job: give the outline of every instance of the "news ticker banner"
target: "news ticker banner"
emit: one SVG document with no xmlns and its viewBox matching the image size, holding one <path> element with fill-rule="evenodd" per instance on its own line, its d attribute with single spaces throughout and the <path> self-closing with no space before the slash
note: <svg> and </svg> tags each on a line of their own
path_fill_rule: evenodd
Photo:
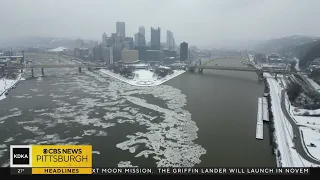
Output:
<svg viewBox="0 0 320 180">
<path fill-rule="evenodd" d="M 110 168 L 92 168 L 91 175 L 305 175 L 320 176 L 320 168 L 208 168 L 210 167 L 204 168 L 144 168 L 116 168 L 118 167 L 113 168 L 109 167 Z M 80 168 L 43 168 L 47 170 L 45 170 L 40 173 L 34 173 L 33 168 L 10 168 L 11 175 L 29 175 L 38 174 L 45 175 L 43 174 L 50 175 L 54 174 L 57 175 L 65 175 L 69 174 L 76 175 L 81 175 L 85 174 L 77 170 Z M 3 171 L 1 174 L 5 174 Z"/>
<path fill-rule="evenodd" d="M 193 175 L 248 175 L 252 174 L 257 175 L 276 175 L 274 174 L 283 175 L 309 175 L 311 169 L 307 168 L 139 168 L 100 168 L 92 167 L 92 145 L 10 145 L 10 172 L 12 175 L 37 174 L 82 174 L 105 175 L 125 174 L 130 175 L 161 175 L 165 174 L 186 175 L 186 174 Z"/>
<path fill-rule="evenodd" d="M 35 174 L 92 174 L 92 145 L 10 145 L 10 163 L 11 173 L 16 174 Z"/>
</svg>

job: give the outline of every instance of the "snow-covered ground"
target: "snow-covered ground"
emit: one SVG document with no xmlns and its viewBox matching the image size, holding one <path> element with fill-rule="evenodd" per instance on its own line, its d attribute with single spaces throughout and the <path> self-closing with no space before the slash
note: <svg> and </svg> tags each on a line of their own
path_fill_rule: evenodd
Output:
<svg viewBox="0 0 320 180">
<path fill-rule="evenodd" d="M 320 85 L 316 83 L 316 82 L 311 79 L 307 77 L 306 78 L 312 86 L 320 92 Z"/>
<path fill-rule="evenodd" d="M 294 115 L 304 115 L 307 111 L 309 115 L 320 115 L 320 109 L 313 110 L 303 109 L 296 108 L 294 107 L 295 110 L 293 112 Z M 318 117 L 318 118 L 320 122 L 320 117 Z"/>
<path fill-rule="evenodd" d="M 0 100 L 4 99 L 5 97 L 6 99 L 5 92 L 9 90 L 14 86 L 21 80 L 24 80 L 21 75 L 20 73 L 17 78 L 17 79 L 14 80 L 2 78 L 0 80 Z"/>
<path fill-rule="evenodd" d="M 300 61 L 297 57 L 293 57 L 293 58 L 296 62 L 295 69 L 298 71 L 300 71 L 299 65 L 299 61 Z"/>
<path fill-rule="evenodd" d="M 304 142 L 306 146 L 305 146 L 308 152 L 316 159 L 320 160 L 320 130 L 315 130 L 305 127 L 301 127 L 299 128 L 302 133 L 304 141 Z M 313 145 L 315 146 L 311 146 L 311 142 Z"/>
<path fill-rule="evenodd" d="M 278 146 L 276 153 L 278 149 L 280 152 L 280 156 L 277 155 L 277 161 L 278 166 L 285 167 L 303 167 L 318 166 L 310 162 L 301 157 L 294 148 L 292 129 L 291 125 L 282 112 L 281 105 L 281 91 L 282 89 L 277 81 L 268 73 L 264 73 L 264 78 L 265 76 L 267 80 L 269 85 L 270 90 L 271 102 L 271 109 L 273 113 L 273 118 L 275 129 L 274 135 Z"/>
<path fill-rule="evenodd" d="M 142 69 L 137 70 L 134 72 L 135 76 L 133 79 L 129 79 L 105 69 L 102 69 L 98 71 L 101 73 L 106 74 L 117 79 L 118 79 L 131 85 L 138 86 L 156 86 L 161 84 L 181 74 L 185 72 L 184 70 L 174 70 L 173 74 L 172 74 L 160 79 L 157 79 L 157 78 L 152 71 L 148 70 Z"/>
</svg>

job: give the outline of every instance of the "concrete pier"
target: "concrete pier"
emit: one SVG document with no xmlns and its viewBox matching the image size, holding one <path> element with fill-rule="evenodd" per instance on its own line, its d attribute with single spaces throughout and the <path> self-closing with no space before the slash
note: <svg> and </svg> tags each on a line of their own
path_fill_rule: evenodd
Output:
<svg viewBox="0 0 320 180">
<path fill-rule="evenodd" d="M 258 100 L 258 107 L 257 118 L 256 133 L 256 139 L 263 140 L 263 119 L 262 115 L 263 117 L 262 110 L 262 101 L 263 101 L 261 97 L 259 97 Z"/>
</svg>

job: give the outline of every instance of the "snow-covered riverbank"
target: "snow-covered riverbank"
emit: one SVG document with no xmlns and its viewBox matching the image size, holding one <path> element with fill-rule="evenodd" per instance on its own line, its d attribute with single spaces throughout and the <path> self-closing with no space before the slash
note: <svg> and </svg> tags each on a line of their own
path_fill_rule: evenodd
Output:
<svg viewBox="0 0 320 180">
<path fill-rule="evenodd" d="M 145 69 L 140 70 L 136 70 L 134 73 L 137 75 L 132 79 L 129 79 L 105 69 L 102 69 L 98 71 L 101 73 L 106 74 L 117 79 L 118 79 L 131 85 L 138 86 L 156 86 L 161 84 L 175 77 L 180 75 L 187 71 L 181 70 L 174 70 L 173 74 L 169 75 L 166 76 L 166 77 L 159 79 L 158 80 L 156 76 L 154 76 L 154 73 L 149 70 L 143 70 Z"/>
<path fill-rule="evenodd" d="M 19 74 L 17 78 L 13 80 L 11 79 L 1 78 L 0 81 L 0 100 L 4 99 L 5 97 L 6 99 L 5 93 L 9 91 L 12 87 L 17 85 L 19 82 L 20 81 L 25 79 L 22 76 L 22 74 Z"/>
<path fill-rule="evenodd" d="M 281 105 L 281 91 L 283 90 L 278 81 L 273 78 L 269 73 L 264 73 L 264 77 L 266 77 L 270 89 L 271 105 L 271 109 L 273 114 L 273 118 L 275 130 L 274 134 L 275 140 L 278 146 L 276 152 L 279 150 L 280 153 L 277 156 L 279 166 L 286 167 L 304 167 L 317 166 L 317 165 L 306 160 L 299 155 L 296 150 L 293 140 L 294 139 L 292 131 L 292 127 L 289 121 L 283 113 Z M 309 136 L 312 133 L 306 133 L 303 137 L 303 143 L 306 144 L 315 139 Z M 289 111 L 288 100 L 286 104 L 290 115 L 296 122 L 295 117 L 292 113 L 292 107 Z M 316 151 L 313 148 L 312 151 L 308 151 L 312 156 L 316 156 L 316 154 L 311 154 Z M 279 81 L 282 82 L 281 78 L 278 78 Z M 318 132 L 319 139 L 320 139 L 320 135 Z"/>
</svg>

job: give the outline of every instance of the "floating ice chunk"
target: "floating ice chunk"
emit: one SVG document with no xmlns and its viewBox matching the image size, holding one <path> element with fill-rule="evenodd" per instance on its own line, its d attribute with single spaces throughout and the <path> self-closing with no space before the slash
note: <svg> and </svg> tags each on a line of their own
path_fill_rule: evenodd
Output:
<svg viewBox="0 0 320 180">
<path fill-rule="evenodd" d="M 107 136 L 107 133 L 103 131 L 98 131 L 100 132 L 95 135 L 96 136 Z"/>
<path fill-rule="evenodd" d="M 98 154 L 99 156 L 100 152 L 98 151 L 92 151 L 92 154 Z"/>
<path fill-rule="evenodd" d="M 14 139 L 15 138 L 11 137 L 9 138 L 4 141 L 5 143 L 14 141 Z"/>
<path fill-rule="evenodd" d="M 93 130 L 84 130 L 82 137 L 83 136 L 90 136 L 94 134 L 95 132 L 96 134 L 96 130 L 92 129 Z"/>
<path fill-rule="evenodd" d="M 0 118 L 0 122 L 10 118 L 13 117 L 22 115 L 22 111 L 21 110 L 17 110 L 19 111 L 15 111 L 13 114 L 5 116 L 4 116 Z"/>
<path fill-rule="evenodd" d="M 118 163 L 118 167 L 139 167 L 137 166 L 131 165 L 131 162 L 129 161 L 122 161 Z"/>
<path fill-rule="evenodd" d="M 72 139 L 81 139 L 83 137 L 77 136 Z"/>
</svg>

